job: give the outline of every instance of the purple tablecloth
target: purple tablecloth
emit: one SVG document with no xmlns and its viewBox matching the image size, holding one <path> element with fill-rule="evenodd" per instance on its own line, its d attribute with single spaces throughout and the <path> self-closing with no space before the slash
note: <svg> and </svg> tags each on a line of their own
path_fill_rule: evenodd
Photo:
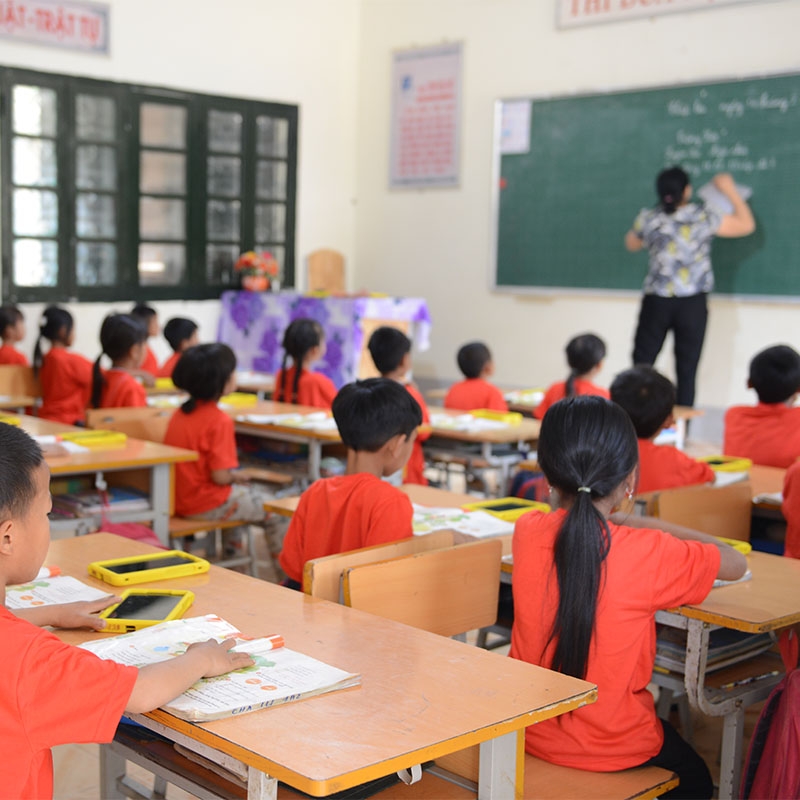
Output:
<svg viewBox="0 0 800 800">
<path fill-rule="evenodd" d="M 327 350 L 325 356 L 315 369 L 329 376 L 338 388 L 357 378 L 363 341 L 361 319 L 402 320 L 411 323 L 411 335 L 418 350 L 428 350 L 431 320 L 425 300 L 417 298 L 364 297 L 312 297 L 291 292 L 259 293 L 243 291 L 229 291 L 222 294 L 218 340 L 229 345 L 236 352 L 239 369 L 247 369 L 274 374 L 280 368 L 283 352 L 280 344 L 285 329 L 294 318 L 306 317 L 316 319 L 325 330 Z"/>
</svg>

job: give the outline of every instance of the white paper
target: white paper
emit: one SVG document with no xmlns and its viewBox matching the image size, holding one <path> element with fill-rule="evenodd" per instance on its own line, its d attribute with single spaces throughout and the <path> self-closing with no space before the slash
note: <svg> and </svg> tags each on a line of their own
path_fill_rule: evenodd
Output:
<svg viewBox="0 0 800 800">
<path fill-rule="evenodd" d="M 505 393 L 504 397 L 507 402 L 519 405 L 525 405 L 533 408 L 539 405 L 543 400 L 545 392 L 540 389 L 528 389 L 524 390 L 516 390 Z"/>
<path fill-rule="evenodd" d="M 331 431 L 337 430 L 335 420 L 325 412 L 313 412 L 308 414 L 246 414 L 237 416 L 237 420 L 260 425 L 272 425 L 286 427 L 291 427 L 308 430 Z"/>
<path fill-rule="evenodd" d="M 12 609 L 22 609 L 57 604 L 84 601 L 92 601 L 108 596 L 108 592 L 96 589 L 70 576 L 55 576 L 37 579 L 29 583 L 6 587 L 6 607 Z"/>
<path fill-rule="evenodd" d="M 422 535 L 438 529 L 452 529 L 479 538 L 498 536 L 513 533 L 514 523 L 499 518 L 484 511 L 467 511 L 457 508 L 433 508 L 415 504 L 412 524 L 413 534 Z"/>
<path fill-rule="evenodd" d="M 519 101 L 504 101 L 502 107 L 500 149 L 501 155 L 520 154 L 529 153 L 530 138 L 531 100 L 521 100 Z"/>
<path fill-rule="evenodd" d="M 715 479 L 713 485 L 716 487 L 720 487 L 729 485 L 733 483 L 739 482 L 747 479 L 750 474 L 746 471 L 715 471 Z"/>
<path fill-rule="evenodd" d="M 457 415 L 453 416 L 444 414 L 432 414 L 430 418 L 431 427 L 435 429 L 450 430 L 471 433 L 478 433 L 483 431 L 498 430 L 509 428 L 509 424 L 498 420 L 476 417 L 469 414 Z"/>
<path fill-rule="evenodd" d="M 708 182 L 697 190 L 697 194 L 704 202 L 708 206 L 723 215 L 732 214 L 734 209 L 730 199 L 719 190 L 712 182 Z M 744 185 L 736 184 L 737 190 L 744 200 L 748 200 L 752 196 L 752 191 L 751 187 Z"/>
</svg>

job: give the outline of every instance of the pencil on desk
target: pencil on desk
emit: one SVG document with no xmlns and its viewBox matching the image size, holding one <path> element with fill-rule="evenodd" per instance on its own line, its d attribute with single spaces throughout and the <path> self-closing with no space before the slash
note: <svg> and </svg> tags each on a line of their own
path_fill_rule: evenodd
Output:
<svg viewBox="0 0 800 800">
<path fill-rule="evenodd" d="M 756 682 L 769 677 L 776 677 L 781 674 L 779 670 L 774 670 L 762 674 L 734 681 L 721 685 L 719 689 L 726 690 Z"/>
</svg>

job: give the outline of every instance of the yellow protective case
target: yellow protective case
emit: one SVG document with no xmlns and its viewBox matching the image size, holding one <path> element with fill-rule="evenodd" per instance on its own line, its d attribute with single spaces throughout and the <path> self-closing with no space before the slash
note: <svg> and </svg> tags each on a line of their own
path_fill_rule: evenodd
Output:
<svg viewBox="0 0 800 800">
<path fill-rule="evenodd" d="M 520 424 L 523 419 L 523 415 L 518 412 L 503 412 L 490 409 L 476 409 L 469 412 L 473 417 L 494 420 L 510 425 L 515 425 Z"/>
<path fill-rule="evenodd" d="M 508 522 L 514 522 L 522 515 L 532 510 L 547 512 L 551 510 L 548 504 L 517 497 L 506 497 L 490 500 L 477 502 L 463 505 L 462 509 L 469 511 L 478 510 L 484 511 Z"/>
<path fill-rule="evenodd" d="M 722 542 L 727 544 L 744 555 L 748 555 L 752 550 L 752 546 L 750 542 L 722 537 L 717 536 L 715 538 Z"/>
<path fill-rule="evenodd" d="M 181 617 L 192 604 L 194 600 L 194 593 L 187 590 L 157 590 L 129 589 L 124 592 L 120 598 L 119 602 L 100 612 L 99 616 L 107 620 L 103 632 L 114 633 L 128 633 L 166 621 Z M 110 618 L 109 615 L 115 611 L 127 598 L 138 596 L 164 596 L 180 598 L 179 602 L 173 607 L 167 615 L 158 619 L 120 618 Z"/>
<path fill-rule="evenodd" d="M 240 392 L 233 392 L 229 394 L 222 396 L 219 401 L 220 404 L 238 407 L 248 407 L 257 405 L 258 400 L 257 396 L 252 393 Z"/>
<path fill-rule="evenodd" d="M 173 550 L 145 555 L 127 557 L 93 562 L 88 565 L 88 571 L 90 575 L 114 586 L 121 586 L 182 577 L 203 573 L 209 571 L 210 563 L 206 560 L 180 550 Z M 113 572 L 109 567 L 147 561 L 152 562 L 161 560 L 166 561 L 177 556 L 186 559 L 185 563 L 127 572 Z"/>
<path fill-rule="evenodd" d="M 111 449 L 124 446 L 127 440 L 126 434 L 121 432 L 108 430 L 94 429 L 88 429 L 79 431 L 69 431 L 58 434 L 62 440 L 69 441 L 90 449 Z"/>
<path fill-rule="evenodd" d="M 20 419 L 18 416 L 6 414 L 0 414 L 0 423 L 2 423 L 14 426 L 20 426 Z"/>
<path fill-rule="evenodd" d="M 712 455 L 698 458 L 697 460 L 707 463 L 714 471 L 727 472 L 744 472 L 749 471 L 752 466 L 752 461 L 746 458 L 722 455 Z"/>
</svg>

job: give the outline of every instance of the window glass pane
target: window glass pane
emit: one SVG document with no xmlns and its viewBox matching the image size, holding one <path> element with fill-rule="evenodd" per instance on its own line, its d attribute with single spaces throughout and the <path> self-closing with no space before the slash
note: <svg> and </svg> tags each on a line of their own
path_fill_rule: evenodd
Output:
<svg viewBox="0 0 800 800">
<path fill-rule="evenodd" d="M 14 137 L 13 142 L 12 162 L 13 166 L 13 182 L 18 185 L 35 186 L 57 186 L 57 171 L 55 141 L 51 140 L 22 137 Z"/>
<path fill-rule="evenodd" d="M 285 221 L 286 213 L 285 206 L 281 204 L 257 204 L 255 212 L 255 239 L 259 242 L 283 242 L 285 238 Z"/>
<path fill-rule="evenodd" d="M 228 153 L 241 153 L 242 114 L 238 113 L 210 110 L 208 114 L 208 148 L 212 151 Z"/>
<path fill-rule="evenodd" d="M 76 247 L 76 260 L 77 282 L 79 286 L 103 286 L 114 285 L 117 280 L 117 247 L 113 244 L 107 243 L 79 242 Z"/>
<path fill-rule="evenodd" d="M 16 189 L 13 193 L 13 231 L 15 235 L 28 236 L 49 236 L 58 234 L 57 196 L 55 192 L 30 189 Z"/>
<path fill-rule="evenodd" d="M 116 102 L 111 98 L 92 95 L 78 94 L 76 98 L 76 137 L 80 140 L 84 140 L 104 142 L 113 142 L 116 138 Z"/>
<path fill-rule="evenodd" d="M 186 148 L 186 120 L 187 112 L 185 107 L 179 106 L 151 103 L 143 103 L 140 108 L 140 141 L 143 146 L 162 147 L 177 149 Z"/>
<path fill-rule="evenodd" d="M 25 239 L 16 239 L 14 243 L 14 257 L 13 282 L 18 286 L 40 287 L 39 286 L 51 287 L 56 285 L 58 272 L 57 243 L 53 241 Z"/>
<path fill-rule="evenodd" d="M 76 232 L 79 237 L 98 238 L 112 238 L 116 236 L 115 201 L 114 196 L 89 193 L 78 193 L 76 200 Z"/>
<path fill-rule="evenodd" d="M 57 107 L 56 90 L 33 86 L 18 85 L 13 87 L 13 132 L 35 136 L 44 136 L 55 137 L 57 129 L 56 120 Z"/>
<path fill-rule="evenodd" d="M 257 116 L 256 121 L 256 149 L 259 156 L 287 157 L 288 153 L 288 143 L 289 125 L 288 120 L 263 116 Z"/>
<path fill-rule="evenodd" d="M 285 262 L 285 249 L 283 246 L 265 243 L 260 243 L 256 242 L 255 250 L 260 251 L 265 251 L 271 253 L 278 263 L 280 270 L 280 274 L 282 275 Z"/>
<path fill-rule="evenodd" d="M 164 239 L 172 241 L 185 239 L 185 202 L 181 200 L 169 200 L 146 197 L 140 197 L 140 218 L 139 222 L 140 238 L 159 240 Z"/>
<path fill-rule="evenodd" d="M 221 195 L 227 197 L 238 197 L 241 192 L 241 162 L 240 158 L 215 156 L 207 158 L 207 190 L 209 195 Z"/>
<path fill-rule="evenodd" d="M 241 203 L 237 201 L 224 201 L 212 200 L 207 203 L 207 235 L 209 239 L 228 241 L 238 241 L 240 236 L 240 215 Z"/>
<path fill-rule="evenodd" d="M 186 155 L 153 151 L 142 151 L 140 161 L 140 191 L 157 194 L 186 194 Z"/>
<path fill-rule="evenodd" d="M 208 283 L 213 285 L 226 284 L 233 284 L 234 278 L 233 265 L 238 258 L 240 251 L 239 245 L 231 245 L 211 244 L 206 247 L 206 276 Z"/>
<path fill-rule="evenodd" d="M 117 186 L 116 152 L 113 147 L 92 145 L 79 145 L 76 149 L 76 187 L 82 189 L 116 190 Z"/>
<path fill-rule="evenodd" d="M 152 286 L 175 285 L 182 281 L 185 273 L 186 254 L 184 245 L 148 243 L 142 243 L 139 247 L 139 283 L 143 286 Z"/>
<path fill-rule="evenodd" d="M 283 162 L 276 162 L 259 160 L 257 164 L 256 177 L 256 195 L 259 199 L 274 200 L 285 200 L 287 188 L 287 164 Z"/>
</svg>

